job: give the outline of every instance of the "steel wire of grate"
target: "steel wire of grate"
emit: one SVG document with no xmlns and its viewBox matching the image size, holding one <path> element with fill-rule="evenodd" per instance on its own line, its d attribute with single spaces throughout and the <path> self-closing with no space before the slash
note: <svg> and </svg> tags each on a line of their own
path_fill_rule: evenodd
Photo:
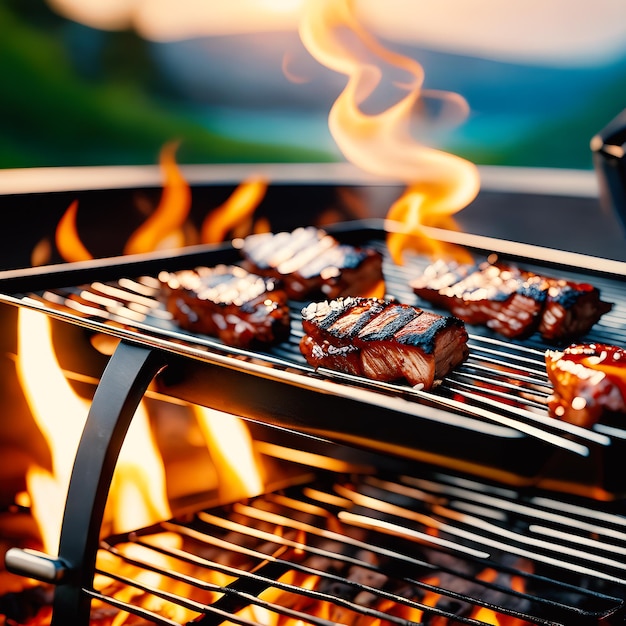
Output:
<svg viewBox="0 0 626 626">
<path fill-rule="evenodd" d="M 333 623 L 428 624 L 437 619 L 456 624 L 491 625 L 493 619 L 516 619 L 516 624 L 566 626 L 611 623 L 611 616 L 623 614 L 626 568 L 620 558 L 626 548 L 626 521 L 617 513 L 605 512 L 600 524 L 595 509 L 537 494 L 528 494 L 450 475 L 435 473 L 422 476 L 326 476 L 313 483 L 165 522 L 152 528 L 109 539 L 101 544 L 109 563 L 109 572 L 101 567 L 98 574 L 132 587 L 136 598 L 148 594 L 195 614 L 184 623 L 154 615 L 156 624 L 200 623 L 276 624 L 291 619 L 322 626 Z M 103 602 L 145 617 L 147 603 L 142 600 L 137 607 L 101 590 L 89 592 Z M 164 533 L 181 537 L 181 548 L 158 542 Z M 161 577 L 158 586 L 142 582 L 146 570 Z M 141 574 L 120 575 L 121 565 L 135 567 Z M 165 570 L 159 559 L 166 558 L 171 567 Z"/>
</svg>

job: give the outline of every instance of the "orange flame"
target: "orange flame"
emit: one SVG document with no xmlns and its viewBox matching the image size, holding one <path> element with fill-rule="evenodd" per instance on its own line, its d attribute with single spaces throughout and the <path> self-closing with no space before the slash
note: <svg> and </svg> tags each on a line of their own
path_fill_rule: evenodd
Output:
<svg viewBox="0 0 626 626">
<path fill-rule="evenodd" d="M 230 415 L 199 406 L 194 406 L 194 413 L 216 466 L 219 477 L 219 493 L 223 502 L 234 501 L 261 493 L 263 488 L 263 473 L 261 465 L 257 462 L 250 433 L 245 424 L 240 419 Z"/>
<path fill-rule="evenodd" d="M 20 308 L 18 327 L 18 354 L 17 369 L 23 391 L 34 418 L 45 437 L 51 449 L 52 466 L 51 471 L 35 466 L 28 470 L 27 481 L 33 515 L 38 521 L 44 547 L 51 555 L 56 553 L 63 512 L 63 506 L 76 449 L 88 407 L 86 403 L 74 393 L 60 370 L 50 342 L 48 320 L 42 314 Z"/>
<path fill-rule="evenodd" d="M 164 176 L 162 197 L 158 206 L 152 214 L 129 238 L 124 247 L 124 254 L 146 253 L 161 249 L 182 247 L 188 243 L 184 230 L 191 206 L 191 190 L 175 161 L 176 143 L 169 143 L 164 146 L 160 155 L 160 164 Z M 253 213 L 263 199 L 269 184 L 267 180 L 259 176 L 242 182 L 225 202 L 206 216 L 201 227 L 200 237 L 201 243 L 219 243 L 229 238 L 242 237 L 252 232 L 269 231 L 270 227 L 266 220 L 253 221 Z M 88 260 L 94 258 L 80 238 L 76 221 L 79 200 L 73 200 L 56 226 L 55 241 L 58 252 L 65 261 L 72 262 Z M 33 254 L 33 258 L 49 258 L 49 251 L 41 244 Z"/>
<path fill-rule="evenodd" d="M 33 416 L 49 445 L 52 462 L 50 470 L 36 466 L 29 468 L 27 475 L 27 486 L 32 513 L 39 529 L 44 551 L 51 555 L 57 553 L 66 495 L 76 452 L 90 403 L 76 394 L 65 377 L 56 358 L 50 335 L 49 319 L 43 314 L 23 308 L 19 310 L 17 367 L 20 381 Z M 141 402 L 134 416 L 120 452 L 107 502 L 104 524 L 112 533 L 125 533 L 172 517 L 167 497 L 163 464 L 153 439 L 145 406 Z M 132 574 L 136 580 L 159 589 L 170 580 L 154 572 L 140 570 Z M 158 544 L 178 550 L 183 543 L 179 534 L 163 532 L 158 535 Z M 151 551 L 147 558 L 163 570 L 170 570 L 174 566 L 170 558 Z M 137 601 L 131 588 L 120 588 L 115 595 L 120 600 Z M 147 596 L 142 601 L 146 609 L 159 611 L 160 600 Z M 121 551 L 131 556 L 146 550 L 132 543 L 121 547 Z M 192 617 L 189 610 L 179 607 L 174 607 L 180 622 L 185 622 Z M 112 625 L 128 624 L 126 612 L 120 612 L 113 618 Z M 98 553 L 99 565 L 111 557 L 110 552 Z M 107 577 L 96 575 L 96 585 Z"/>
<path fill-rule="evenodd" d="M 50 336 L 49 319 L 41 313 L 22 308 L 19 311 L 18 334 L 18 356 L 17 367 L 21 385 L 32 413 L 50 448 L 52 463 L 51 471 L 38 467 L 32 467 L 27 474 L 28 489 L 32 504 L 32 511 L 38 523 L 45 549 L 51 554 L 56 553 L 66 495 L 77 447 L 87 414 L 89 402 L 76 394 L 62 372 L 56 357 Z M 133 420 L 121 452 L 108 505 L 114 523 L 113 528 L 115 532 L 137 528 L 171 516 L 165 493 L 164 473 L 160 459 L 152 442 L 146 410 L 141 404 Z"/>
<path fill-rule="evenodd" d="M 222 205 L 213 210 L 204 220 L 201 230 L 201 242 L 206 243 L 217 243 L 225 241 L 230 234 L 236 236 L 244 236 L 252 231 L 252 214 L 264 197 L 269 183 L 263 177 L 253 177 L 239 185 Z M 264 226 L 265 231 L 270 229 Z"/>
<path fill-rule="evenodd" d="M 348 76 L 348 83 L 333 105 L 329 115 L 329 127 L 335 141 L 346 158 L 365 171 L 381 176 L 397 178 L 410 184 L 410 195 L 394 207 L 393 218 L 404 224 L 407 217 L 411 227 L 390 234 L 390 250 L 395 261 L 400 263 L 403 249 L 414 242 L 415 235 L 423 235 L 414 225 L 427 223 L 432 226 L 450 226 L 450 216 L 471 202 L 479 191 L 479 176 L 475 166 L 462 158 L 420 145 L 411 136 L 411 116 L 417 105 L 422 103 L 425 95 L 441 99 L 456 116 L 467 114 L 467 103 L 457 94 L 426 93 L 422 90 L 423 70 L 420 64 L 413 60 L 385 49 L 354 18 L 353 3 L 349 0 L 313 0 L 308 3 L 300 28 L 300 37 L 311 54 L 322 64 Z M 366 114 L 360 108 L 372 95 L 380 83 L 384 66 L 402 72 L 408 79 L 395 85 L 407 93 L 380 114 Z M 346 31 L 353 38 L 349 41 L 358 45 L 347 45 L 345 40 Z"/>
<path fill-rule="evenodd" d="M 79 237 L 76 225 L 76 218 L 78 207 L 78 200 L 74 200 L 69 206 L 57 225 L 55 236 L 55 243 L 60 254 L 67 262 L 72 262 L 88 260 L 93 258 L 91 254 L 86 248 Z"/>
<path fill-rule="evenodd" d="M 149 218 L 134 232 L 127 242 L 124 250 L 124 254 L 134 254 L 148 252 L 167 247 L 176 247 L 181 243 L 167 240 L 179 233 L 188 215 L 191 205 L 191 189 L 176 163 L 175 154 L 178 147 L 178 142 L 171 142 L 163 146 L 160 155 L 160 164 L 164 179 L 163 193 L 159 205 Z"/>
</svg>

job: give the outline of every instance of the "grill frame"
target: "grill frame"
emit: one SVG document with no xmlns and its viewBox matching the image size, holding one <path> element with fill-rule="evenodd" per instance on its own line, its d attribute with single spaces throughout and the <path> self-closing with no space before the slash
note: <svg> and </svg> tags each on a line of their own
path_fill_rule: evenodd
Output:
<svg viewBox="0 0 626 626">
<path fill-rule="evenodd" d="M 39 310 L 57 320 L 79 326 L 85 330 L 109 335 L 122 341 L 110 363 L 112 372 L 121 370 L 131 383 L 120 387 L 119 377 L 105 370 L 89 414 L 88 427 L 81 442 L 67 503 L 66 518 L 77 520 L 63 528 L 58 563 L 65 574 L 55 596 L 54 624 L 86 622 L 90 599 L 84 590 L 90 588 L 97 549 L 97 535 L 117 453 L 135 408 L 152 379 L 167 365 L 165 372 L 156 379 L 163 393 L 326 441 L 344 443 L 410 459 L 446 464 L 455 455 L 448 445 L 439 455 L 436 441 L 452 429 L 465 450 L 468 446 L 467 434 L 476 430 L 449 423 L 453 412 L 436 397 L 425 395 L 412 404 L 389 393 L 381 393 L 381 388 L 372 390 L 347 384 L 345 380 L 328 380 L 326 371 L 312 376 L 268 368 L 261 364 L 244 361 L 221 350 L 208 351 L 160 337 L 61 312 L 28 296 L 31 292 L 115 279 L 122 275 L 154 274 L 154 268 L 172 270 L 202 263 L 237 261 L 237 251 L 229 244 L 187 250 L 173 258 L 157 254 L 131 258 L 98 260 L 55 267 L 11 271 L 0 273 L 1 302 Z M 581 273 L 626 283 L 626 264 L 482 238 L 450 233 L 443 240 L 471 247 L 476 254 L 500 253 L 507 260 L 539 264 L 549 270 Z M 508 448 L 494 465 L 506 468 L 495 478 L 533 484 L 555 449 L 555 445 L 506 422 L 498 427 L 514 433 L 510 438 L 523 447 L 513 456 Z M 391 224 L 372 220 L 363 223 L 342 225 L 328 230 L 342 240 L 355 243 L 384 235 Z M 415 427 L 415 417 L 429 424 L 429 438 L 418 451 L 406 446 L 406 433 Z M 104 425 L 108 435 L 97 459 L 93 458 L 93 440 L 89 425 L 97 430 Z M 389 419 L 394 419 L 395 433 L 384 441 L 374 436 Z M 331 405 L 341 415 L 357 417 L 338 429 L 336 418 L 327 411 Z M 453 466 L 453 470 L 481 472 L 469 458 Z M 236 402 L 242 384 L 250 389 L 254 402 Z M 620 459 L 601 455 L 603 474 Z M 95 469 L 96 481 L 84 482 L 85 467 Z M 475 446 L 478 451 L 488 438 L 481 428 Z M 503 440 L 498 436 L 493 449 L 499 448 Z M 528 463 L 529 451 L 538 464 Z M 364 418 L 361 411 L 367 406 L 370 414 Z M 591 441 L 589 448 L 606 446 Z M 85 495 L 93 501 L 85 508 Z M 505 465 L 512 458 L 515 462 L 513 467 Z M 611 494 L 610 485 L 602 485 Z M 357 426 L 367 434 L 360 435 Z"/>
<path fill-rule="evenodd" d="M 402 384 L 383 384 L 326 370 L 313 371 L 297 351 L 300 303 L 292 303 L 292 333 L 289 346 L 269 352 L 231 348 L 214 339 L 179 330 L 171 321 L 165 326 L 135 323 L 132 319 L 104 320 L 96 308 L 80 312 L 30 294 L 118 280 L 123 277 L 154 276 L 162 269 L 173 271 L 198 265 L 240 262 L 239 249 L 230 242 L 218 245 L 190 247 L 173 255 L 162 253 L 122 257 L 0 273 L 0 301 L 39 310 L 56 319 L 133 344 L 165 352 L 170 363 L 167 374 L 154 381 L 162 393 L 274 426 L 288 428 L 312 436 L 409 458 L 447 464 L 455 457 L 458 470 L 482 473 L 485 455 L 494 458 L 488 469 L 506 483 L 533 484 L 559 448 L 568 457 L 578 457 L 577 483 L 585 473 L 593 478 L 581 482 L 599 490 L 598 498 L 611 498 L 623 489 L 613 470 L 623 446 L 608 445 L 626 439 L 626 430 L 586 430 L 551 418 L 542 410 L 526 410 L 526 401 L 510 410 L 495 394 L 485 402 L 471 388 L 482 365 L 464 381 L 467 371 L 447 377 L 457 386 L 444 394 L 414 390 Z M 501 259 L 536 271 L 581 281 L 609 281 L 616 291 L 626 280 L 626 263 L 481 237 L 431 229 L 429 234 L 441 241 L 462 246 L 478 258 L 497 253 Z M 554 347 L 534 337 L 520 342 L 505 341 L 484 329 L 471 328 L 470 351 L 488 360 L 492 347 L 496 352 L 495 366 L 487 362 L 487 378 L 500 367 L 496 358 L 511 360 L 510 371 L 523 377 L 528 362 L 535 368 L 529 383 L 545 399 L 549 385 L 542 369 L 542 351 Z M 372 219 L 338 224 L 326 229 L 340 240 L 357 245 L 378 242 L 383 250 L 386 234 L 398 226 L 386 221 Z M 409 273 L 386 259 L 384 271 L 401 272 L 393 281 L 392 296 L 431 309 L 412 295 L 408 286 Z M 626 302 L 619 301 L 618 326 L 588 336 L 598 341 L 612 341 L 626 323 Z M 242 384 L 251 391 L 243 401 L 238 391 Z M 393 424 L 394 430 L 380 433 L 380 423 Z M 470 403 L 457 401 L 456 396 L 473 399 Z"/>
</svg>

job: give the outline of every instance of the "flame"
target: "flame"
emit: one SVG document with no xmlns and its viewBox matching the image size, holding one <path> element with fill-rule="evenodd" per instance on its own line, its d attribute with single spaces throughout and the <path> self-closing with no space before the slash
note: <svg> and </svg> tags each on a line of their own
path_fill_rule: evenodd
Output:
<svg viewBox="0 0 626 626">
<path fill-rule="evenodd" d="M 262 466 L 256 459 L 251 436 L 244 422 L 240 418 L 204 407 L 193 405 L 195 415 L 219 474 L 219 491 L 224 501 L 233 501 L 261 493 L 264 486 Z"/>
<path fill-rule="evenodd" d="M 164 466 L 156 445 L 145 405 L 141 403 L 138 407 L 127 433 L 114 474 L 107 506 L 110 507 L 113 531 L 117 533 L 130 531 L 147 526 L 156 522 L 168 519 L 172 516 L 167 497 L 166 482 Z"/>
<path fill-rule="evenodd" d="M 17 369 L 23 391 L 33 415 L 52 452 L 52 471 L 33 466 L 28 472 L 27 485 L 31 500 L 33 515 L 38 522 L 45 550 L 52 554 L 56 553 L 63 512 L 63 506 L 76 449 L 89 405 L 74 393 L 59 367 L 50 341 L 48 319 L 41 314 L 21 307 L 18 313 L 18 352 Z"/>
<path fill-rule="evenodd" d="M 38 312 L 23 308 L 18 311 L 18 352 L 17 367 L 21 385 L 34 418 L 45 437 L 50 449 L 52 461 L 50 470 L 35 466 L 27 472 L 27 486 L 33 516 L 38 525 L 44 550 L 52 556 L 57 553 L 65 501 L 76 451 L 88 411 L 89 402 L 79 397 L 70 386 L 60 367 L 53 348 L 48 317 Z M 110 489 L 104 523 L 114 533 L 128 532 L 172 517 L 167 497 L 164 467 L 154 442 L 145 406 L 141 402 L 134 416 L 123 444 Z M 157 589 L 170 580 L 156 573 L 142 570 L 132 574 L 135 579 Z M 183 540 L 177 533 L 160 533 L 157 538 L 160 545 L 179 549 Z M 148 558 L 164 571 L 173 568 L 173 562 L 165 556 L 149 552 Z M 138 556 L 146 549 L 130 543 L 120 549 L 127 554 Z M 160 610 L 160 600 L 147 596 L 142 602 L 149 610 Z M 168 608 L 183 622 L 190 618 L 189 611 L 180 607 Z M 115 594 L 119 600 L 130 600 L 129 594 L 138 592 L 123 587 Z M 115 625 L 126 623 L 127 613 L 121 612 L 110 622 Z M 108 552 L 98 554 L 99 566 L 110 557 Z M 96 586 L 104 576 L 97 575 Z"/>
<path fill-rule="evenodd" d="M 494 610 L 484 607 L 478 607 L 472 612 L 472 617 L 485 623 L 494 626 L 503 626 L 499 619 L 498 615 Z M 485 568 L 477 577 L 477 579 L 487 582 L 492 582 L 496 580 L 497 576 L 497 571 L 491 568 Z"/>
<path fill-rule="evenodd" d="M 483 623 L 493 626 L 527 626 L 528 622 L 521 618 L 500 613 L 486 607 L 477 607 L 472 613 L 470 617 Z M 493 568 L 487 568 L 477 575 L 477 579 L 487 582 L 495 582 L 499 573 Z M 510 586 L 512 590 L 522 593 L 525 591 L 524 579 L 520 576 L 512 576 L 510 582 Z"/>
<path fill-rule="evenodd" d="M 411 136 L 412 113 L 429 98 L 437 99 L 458 118 L 467 114 L 467 105 L 461 97 L 455 94 L 424 92 L 422 86 L 424 76 L 422 66 L 413 60 L 385 49 L 355 19 L 352 0 L 313 0 L 308 2 L 300 27 L 300 36 L 306 48 L 319 62 L 349 77 L 347 85 L 333 105 L 329 114 L 329 128 L 337 145 L 347 159 L 365 171 L 378 175 L 403 180 L 409 185 L 408 194 L 393 206 L 392 217 L 405 227 L 389 234 L 390 250 L 395 261 L 401 264 L 403 250 L 426 236 L 418 225 L 445 227 L 455 226 L 451 216 L 471 202 L 479 191 L 479 175 L 476 167 L 462 158 L 420 145 Z M 405 77 L 394 85 L 405 94 L 379 114 L 365 113 L 361 107 L 373 96 L 382 79 L 385 67 Z M 349 33 L 349 43 L 344 40 Z"/>
<path fill-rule="evenodd" d="M 135 254 L 164 249 L 181 247 L 186 243 L 183 229 L 191 207 L 191 189 L 176 163 L 175 154 L 178 146 L 178 142 L 171 142 L 164 145 L 160 153 L 160 165 L 163 176 L 163 190 L 159 205 L 146 221 L 129 237 L 124 249 L 124 254 Z M 72 262 L 88 260 L 94 257 L 80 239 L 76 223 L 76 217 L 78 209 L 78 200 L 74 200 L 69 206 L 57 225 L 55 236 L 55 241 L 58 252 L 65 261 Z M 45 249 L 39 255 L 45 254 Z"/>
<path fill-rule="evenodd" d="M 149 252 L 160 249 L 177 247 L 183 244 L 181 231 L 189 212 L 191 205 L 191 190 L 186 180 L 178 167 L 175 156 L 178 146 L 178 142 L 171 142 L 164 145 L 160 154 L 160 165 L 164 179 L 164 187 L 160 203 L 152 214 L 131 236 L 127 242 L 124 250 L 124 254 L 133 254 Z"/>
<path fill-rule="evenodd" d="M 244 236 L 252 231 L 252 214 L 264 197 L 268 186 L 267 180 L 262 177 L 252 177 L 239 185 L 222 205 L 213 210 L 204 220 L 201 229 L 201 242 L 206 243 L 217 243 L 225 241 L 230 235 L 237 236 Z M 265 225 L 260 230 L 269 230 L 269 226 Z"/>
<path fill-rule="evenodd" d="M 78 235 L 76 224 L 76 218 L 78 207 L 78 200 L 74 200 L 69 206 L 57 225 L 55 236 L 55 242 L 60 255 L 67 261 L 71 262 L 88 260 L 92 258 L 91 254 L 85 247 Z"/>
<path fill-rule="evenodd" d="M 34 418 L 49 445 L 52 461 L 51 468 L 32 467 L 28 472 L 27 485 L 32 504 L 32 512 L 39 525 L 44 549 L 51 554 L 56 554 L 65 500 L 78 443 L 88 412 L 89 402 L 76 394 L 63 374 L 55 354 L 47 315 L 20 307 L 18 325 L 18 351 L 17 368 L 22 388 Z M 120 454 L 107 506 L 113 515 L 115 533 L 171 517 L 167 501 L 163 468 L 153 443 L 145 407 L 140 405 L 130 427 Z"/>
<path fill-rule="evenodd" d="M 124 254 L 132 254 L 150 252 L 160 249 L 173 249 L 182 247 L 198 236 L 195 232 L 191 235 L 184 230 L 193 228 L 187 221 L 191 206 L 191 191 L 175 160 L 176 143 L 168 143 L 161 150 L 160 163 L 163 174 L 163 189 L 161 201 L 153 213 L 129 238 L 124 247 Z M 242 237 L 252 232 L 266 232 L 271 229 L 267 220 L 260 219 L 253 223 L 253 213 L 265 196 L 269 183 L 262 176 L 254 176 L 240 184 L 226 201 L 206 216 L 201 226 L 200 239 L 202 243 L 219 243 L 229 238 Z M 55 234 L 55 241 L 58 252 L 65 261 L 72 262 L 88 260 L 94 258 L 80 238 L 76 222 L 79 200 L 74 200 L 58 222 Z M 50 256 L 49 243 L 43 240 L 33 252 L 33 265 L 40 265 Z"/>
<path fill-rule="evenodd" d="M 442 242 L 429 236 L 426 231 L 429 226 L 457 231 L 457 226 L 453 218 L 445 212 L 445 188 L 435 186 L 428 192 L 426 184 L 410 185 L 404 193 L 389 209 L 387 219 L 398 224 L 395 232 L 390 232 L 386 242 L 391 257 L 397 264 L 401 264 L 404 250 L 411 249 L 434 258 L 452 258 L 461 263 L 471 263 L 474 259 L 469 252 L 462 247 Z M 438 214 L 436 203 L 442 201 L 442 212 Z"/>
<path fill-rule="evenodd" d="M 327 603 L 317 599 L 310 598 L 305 595 L 295 595 L 276 587 L 269 587 L 258 595 L 263 601 L 311 615 L 323 620 L 332 621 L 331 606 Z M 306 623 L 293 617 L 280 616 L 260 606 L 252 606 L 246 609 L 254 621 L 265 626 L 300 626 Z M 308 590 L 314 590 L 319 586 L 320 580 L 319 575 L 289 570 L 278 578 L 279 582 Z M 243 610 L 240 616 L 245 616 Z"/>
</svg>

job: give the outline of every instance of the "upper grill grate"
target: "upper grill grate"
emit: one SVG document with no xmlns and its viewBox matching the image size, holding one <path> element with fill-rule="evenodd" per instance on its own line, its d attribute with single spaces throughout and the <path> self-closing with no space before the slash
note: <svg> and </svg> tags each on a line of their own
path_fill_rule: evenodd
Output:
<svg viewBox="0 0 626 626">
<path fill-rule="evenodd" d="M 544 343 L 538 334 L 521 342 L 505 340 L 486 329 L 470 327 L 470 356 L 432 392 L 424 392 L 402 383 L 381 383 L 324 369 L 314 372 L 301 355 L 298 346 L 302 334 L 300 311 L 305 303 L 291 302 L 291 331 L 289 340 L 267 350 L 249 350 L 230 347 L 213 338 L 181 330 L 172 320 L 159 299 L 159 284 L 154 275 L 143 275 L 56 289 L 47 289 L 22 296 L 21 302 L 74 318 L 87 324 L 102 324 L 108 329 L 135 333 L 141 338 L 157 337 L 165 339 L 170 347 L 190 346 L 201 351 L 231 354 L 237 358 L 260 361 L 271 368 L 286 369 L 308 376 L 318 376 L 417 401 L 425 400 L 452 412 L 459 410 L 483 421 L 510 427 L 552 444 L 583 455 L 588 454 L 588 445 L 609 446 L 611 436 L 626 439 L 626 429 L 597 425 L 592 431 L 556 420 L 547 414 L 547 400 L 551 392 L 544 365 L 544 350 L 555 346 Z M 621 292 L 623 285 L 609 278 L 594 276 L 592 280 L 581 274 L 563 271 L 558 276 L 575 280 L 591 280 L 601 291 L 604 299 L 614 303 L 612 308 L 583 340 L 623 345 L 626 323 L 626 303 Z M 384 264 L 387 294 L 403 302 L 429 308 L 433 306 L 420 301 L 409 288 L 409 280 L 422 271 L 428 262 L 424 257 L 413 256 L 402 266 L 397 266 L 386 256 Z M 526 265 L 529 269 L 540 272 L 547 270 Z M 385 248 L 378 242 L 371 242 L 384 252 Z"/>
<path fill-rule="evenodd" d="M 231 244 L 187 250 L 173 256 L 149 255 L 145 258 L 115 259 L 2 275 L 0 300 L 40 311 L 88 330 L 170 352 L 193 381 L 186 385 L 163 380 L 165 393 L 252 419 L 320 437 L 484 475 L 506 482 L 537 481 L 550 461 L 550 488 L 581 493 L 599 498 L 613 497 L 626 491 L 621 464 L 626 444 L 626 427 L 611 415 L 589 430 L 555 419 L 548 414 L 547 402 L 551 392 L 544 365 L 544 350 L 556 347 L 545 343 L 538 334 L 522 341 L 508 341 L 484 328 L 470 327 L 469 358 L 429 393 L 401 383 L 383 383 L 324 369 L 312 370 L 297 347 L 302 336 L 300 312 L 305 303 L 292 301 L 290 339 L 266 350 L 232 348 L 213 338 L 181 330 L 172 320 L 159 299 L 158 272 L 241 261 L 240 253 Z M 626 266 L 587 257 L 557 261 L 553 250 L 536 249 L 531 256 L 507 242 L 481 239 L 479 247 L 463 243 L 480 260 L 495 250 L 504 262 L 517 263 L 522 269 L 596 285 L 613 307 L 583 340 L 625 345 L 626 301 L 623 296 Z M 428 309 L 433 306 L 419 301 L 409 288 L 409 281 L 424 269 L 430 259 L 414 254 L 399 267 L 387 256 L 382 228 L 350 226 L 337 237 L 354 244 L 377 246 L 383 252 L 387 296 Z M 243 383 L 251 389 L 244 399 L 238 391 Z M 553 459 L 560 453 L 568 455 L 565 464 Z"/>
</svg>

